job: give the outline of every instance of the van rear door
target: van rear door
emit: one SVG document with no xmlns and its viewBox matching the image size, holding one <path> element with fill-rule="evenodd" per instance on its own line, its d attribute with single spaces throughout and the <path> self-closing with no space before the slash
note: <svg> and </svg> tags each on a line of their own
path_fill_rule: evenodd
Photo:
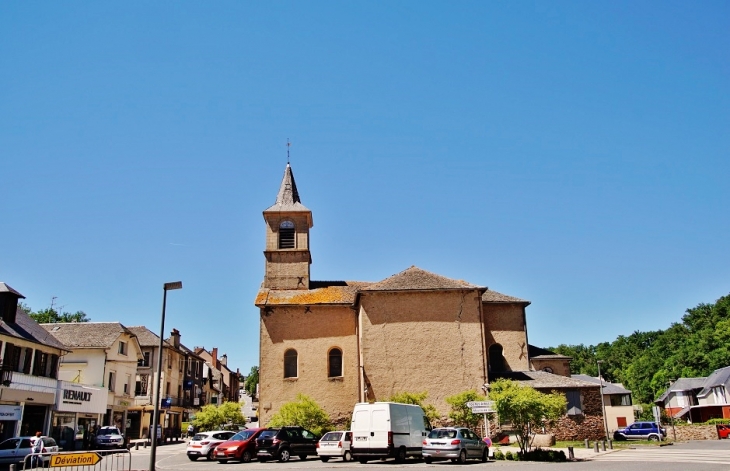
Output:
<svg viewBox="0 0 730 471">
<path fill-rule="evenodd" d="M 361 408 L 356 407 L 354 412 L 351 426 L 353 438 L 353 442 L 350 446 L 354 449 L 360 449 L 364 450 L 370 447 L 371 412 L 369 406 L 366 406 Z"/>
</svg>

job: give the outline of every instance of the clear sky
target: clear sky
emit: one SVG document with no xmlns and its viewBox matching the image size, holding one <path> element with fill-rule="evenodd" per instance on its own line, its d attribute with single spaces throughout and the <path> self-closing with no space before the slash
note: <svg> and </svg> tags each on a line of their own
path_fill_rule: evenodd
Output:
<svg viewBox="0 0 730 471">
<path fill-rule="evenodd" d="M 621 334 L 666 328 L 689 308 L 730 292 L 730 155 L 730 3 L 722 1 L 500 2 L 384 2 L 40 2 L 0 2 L 0 278 L 25 295 L 33 310 L 48 307 L 54 295 L 65 311 L 83 310 L 95 321 L 118 321 L 159 331 L 163 282 L 183 280 L 184 290 L 169 293 L 166 332 L 178 327 L 187 346 L 218 347 L 244 374 L 258 362 L 259 314 L 253 303 L 264 274 L 264 209 L 273 204 L 286 164 L 286 140 L 291 138 L 291 162 L 303 204 L 313 211 L 312 279 L 379 281 L 412 265 L 532 301 L 527 311 L 530 343 L 541 346 L 609 341 Z"/>
</svg>

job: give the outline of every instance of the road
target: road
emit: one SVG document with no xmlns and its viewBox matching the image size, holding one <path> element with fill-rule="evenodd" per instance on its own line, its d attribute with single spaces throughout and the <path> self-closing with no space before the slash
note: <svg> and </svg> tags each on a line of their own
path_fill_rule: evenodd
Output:
<svg viewBox="0 0 730 471">
<path fill-rule="evenodd" d="M 524 462 L 491 461 L 487 463 L 473 462 L 466 465 L 467 469 L 499 468 L 512 467 L 528 470 L 539 470 L 549 466 L 551 471 L 693 471 L 727 471 L 730 467 L 730 440 L 692 442 L 663 447 L 650 446 L 619 450 L 590 457 L 590 460 L 570 463 L 553 464 Z M 185 453 L 185 443 L 161 446 L 157 450 L 156 470 L 207 471 L 220 469 L 221 471 L 250 470 L 300 470 L 305 469 L 372 470 L 419 469 L 426 468 L 447 470 L 460 466 L 447 462 L 428 464 L 422 461 L 410 460 L 402 464 L 391 462 L 371 462 L 365 465 L 355 462 L 330 461 L 326 464 L 311 458 L 304 461 L 293 458 L 289 463 L 269 462 L 264 463 L 252 462 L 247 464 L 235 463 L 222 464 L 212 461 L 199 460 L 195 462 L 188 460 Z M 149 448 L 132 451 L 132 470 L 149 470 Z"/>
</svg>

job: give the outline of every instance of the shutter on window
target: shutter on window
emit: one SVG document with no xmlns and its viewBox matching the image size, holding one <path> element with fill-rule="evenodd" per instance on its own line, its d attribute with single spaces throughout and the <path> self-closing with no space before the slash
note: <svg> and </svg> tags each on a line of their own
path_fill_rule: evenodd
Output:
<svg viewBox="0 0 730 471">
<path fill-rule="evenodd" d="M 53 353 L 50 357 L 50 366 L 49 377 L 56 379 L 57 379 L 58 375 L 58 366 L 59 356 L 54 354 Z"/>
<path fill-rule="evenodd" d="M 574 416 L 578 415 L 582 415 L 581 401 L 580 396 L 580 391 L 567 391 L 566 393 L 568 412 L 567 410 L 567 415 Z"/>
<path fill-rule="evenodd" d="M 29 348 L 25 348 L 25 355 L 23 369 L 23 373 L 28 374 L 30 374 L 32 357 L 33 353 L 33 349 Z"/>
</svg>

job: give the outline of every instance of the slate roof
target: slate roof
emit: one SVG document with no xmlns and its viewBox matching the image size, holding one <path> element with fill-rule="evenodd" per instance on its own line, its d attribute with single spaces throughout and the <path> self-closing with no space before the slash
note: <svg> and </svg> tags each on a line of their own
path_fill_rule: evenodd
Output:
<svg viewBox="0 0 730 471">
<path fill-rule="evenodd" d="M 379 282 L 370 285 L 361 289 L 361 291 L 399 291 L 414 290 L 418 291 L 435 290 L 452 290 L 475 289 L 483 290 L 488 289 L 461 280 L 457 280 L 438 275 L 419 268 L 415 266 L 411 267 L 401 272 Z"/>
<path fill-rule="evenodd" d="M 133 336 L 135 335 L 119 322 L 75 322 L 73 323 L 50 323 L 40 324 L 43 328 L 61 342 L 72 349 L 79 348 L 110 348 L 122 333 L 127 333 Z"/>
<path fill-rule="evenodd" d="M 369 285 L 371 283 L 352 281 L 311 281 L 309 290 L 274 290 L 266 288 L 261 288 L 258 293 L 255 302 L 255 306 L 286 305 L 353 305 L 358 289 Z"/>
<path fill-rule="evenodd" d="M 141 347 L 159 347 L 159 340 L 160 338 L 146 327 L 144 326 L 132 326 L 126 328 L 136 336 Z M 165 340 L 163 345 L 170 348 L 174 348 L 172 344 Z"/>
<path fill-rule="evenodd" d="M 17 296 L 22 299 L 25 299 L 25 296 L 24 296 L 20 293 L 12 288 L 4 282 L 0 282 L 0 293 L 4 292 L 8 292 L 13 294 Z"/>
<path fill-rule="evenodd" d="M 287 163 L 283 178 L 276 200 L 275 204 L 265 210 L 264 213 L 269 212 L 283 212 L 302 211 L 309 212 L 310 210 L 304 206 L 301 202 L 296 185 L 290 164 Z"/>
<path fill-rule="evenodd" d="M 542 371 L 511 371 L 513 372 L 490 373 L 490 381 L 497 379 L 509 379 L 520 382 L 522 384 L 538 389 L 596 388 L 599 388 L 598 384 L 570 377 L 549 373 Z"/>
<path fill-rule="evenodd" d="M 730 381 L 730 366 L 721 368 L 714 371 L 706 380 L 703 385 L 703 389 L 698 393 L 698 397 L 704 397 L 708 395 L 712 392 L 712 388 L 718 386 L 726 386 Z"/>
<path fill-rule="evenodd" d="M 619 383 L 611 383 L 604 380 L 602 381 L 598 378 L 587 375 L 577 374 L 570 376 L 573 378 L 578 379 L 584 381 L 591 382 L 598 385 L 599 384 L 603 386 L 603 394 L 631 394 L 631 391 L 626 389 Z"/>
<path fill-rule="evenodd" d="M 482 302 L 493 303 L 500 303 L 521 304 L 528 305 L 532 302 L 525 300 L 510 296 L 489 289 L 483 293 L 482 298 Z"/>
<path fill-rule="evenodd" d="M 673 383 L 660 397 L 655 400 L 655 403 L 663 403 L 671 392 L 676 392 L 697 390 L 701 390 L 704 386 L 704 384 L 707 379 L 706 377 L 699 377 L 697 378 L 680 378 Z"/>
<path fill-rule="evenodd" d="M 39 324 L 34 320 L 24 311 L 19 306 L 16 310 L 16 318 L 14 323 L 7 323 L 0 318 L 0 334 L 2 334 L 36 343 L 65 351 L 69 351 L 69 347 L 49 333 Z M 6 288 L 13 289 L 6 286 Z"/>
<path fill-rule="evenodd" d="M 528 354 L 531 359 L 566 359 L 570 360 L 572 357 L 556 353 L 549 350 L 534 346 L 528 344 Z"/>
</svg>

